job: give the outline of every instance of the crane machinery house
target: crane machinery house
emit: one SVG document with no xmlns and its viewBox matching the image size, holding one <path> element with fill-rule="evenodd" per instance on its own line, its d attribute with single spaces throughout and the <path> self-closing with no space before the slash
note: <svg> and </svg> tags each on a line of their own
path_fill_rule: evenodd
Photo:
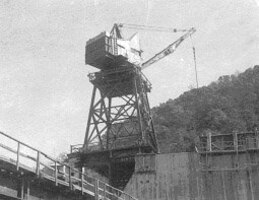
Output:
<svg viewBox="0 0 259 200">
<path fill-rule="evenodd" d="M 86 46 L 85 63 L 100 69 L 104 69 L 105 70 L 109 69 L 112 65 L 120 60 L 127 61 L 134 64 L 139 65 L 141 61 L 141 52 L 138 33 L 136 33 L 128 39 L 124 39 L 113 34 L 109 33 L 105 31 L 101 33 L 95 37 L 87 41 Z"/>
</svg>

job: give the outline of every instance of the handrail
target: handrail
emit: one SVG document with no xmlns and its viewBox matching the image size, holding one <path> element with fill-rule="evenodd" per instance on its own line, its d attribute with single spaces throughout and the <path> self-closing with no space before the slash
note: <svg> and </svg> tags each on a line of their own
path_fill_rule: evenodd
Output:
<svg viewBox="0 0 259 200">
<path fill-rule="evenodd" d="M 6 140 L 7 138 L 16 143 L 16 150 L 6 144 L 1 143 L 0 139 L 0 147 L 6 150 L 10 153 L 15 154 L 16 160 L 10 159 L 10 163 L 12 160 L 12 164 L 16 165 L 16 169 L 25 168 L 39 176 L 41 176 L 54 182 L 57 187 L 58 184 L 62 184 L 68 187 L 72 190 L 77 190 L 81 191 L 81 195 L 86 193 L 96 197 L 97 198 L 102 197 L 108 200 L 112 199 L 127 200 L 137 200 L 137 199 L 126 193 L 111 186 L 106 183 L 94 178 L 87 175 L 65 163 L 62 163 L 42 152 L 14 138 L 0 131 L 0 136 L 4 136 Z M 22 147 L 27 147 L 30 151 L 34 151 L 37 155 L 28 155 L 28 153 L 22 151 Z M 27 160 L 33 161 L 34 165 L 29 165 Z M 47 159 L 48 163 L 44 163 L 43 158 Z M 22 159 L 26 159 L 26 164 L 22 162 Z M 49 164 L 50 161 L 53 165 Z"/>
<path fill-rule="evenodd" d="M 232 151 L 240 151 L 252 149 L 258 149 L 259 151 L 259 138 L 254 137 L 250 137 L 248 138 L 242 139 L 238 138 L 236 141 L 236 142 L 233 140 L 226 141 L 228 140 L 222 141 L 223 140 L 216 141 L 218 140 L 212 141 L 210 141 L 210 149 L 208 149 L 208 141 L 201 141 L 196 144 L 196 146 L 199 152 L 201 153 L 208 152 L 225 151 L 223 152 Z"/>
</svg>

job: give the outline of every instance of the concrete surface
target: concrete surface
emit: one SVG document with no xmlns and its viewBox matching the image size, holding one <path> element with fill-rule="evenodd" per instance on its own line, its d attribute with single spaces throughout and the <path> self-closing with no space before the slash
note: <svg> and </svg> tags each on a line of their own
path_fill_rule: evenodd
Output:
<svg viewBox="0 0 259 200">
<path fill-rule="evenodd" d="M 194 152 L 189 152 L 162 154 L 142 154 L 137 156 L 136 159 L 135 171 L 124 191 L 131 194 L 141 200 L 255 200 L 259 199 L 259 168 L 257 164 L 259 160 L 259 154 L 255 151 L 252 152 L 239 154 L 234 153 L 226 154 L 217 154 L 202 156 Z"/>
</svg>

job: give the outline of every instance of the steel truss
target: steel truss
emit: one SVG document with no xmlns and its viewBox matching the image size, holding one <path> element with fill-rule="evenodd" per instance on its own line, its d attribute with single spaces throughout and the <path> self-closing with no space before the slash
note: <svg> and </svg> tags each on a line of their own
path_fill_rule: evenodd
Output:
<svg viewBox="0 0 259 200">
<path fill-rule="evenodd" d="M 93 91 L 85 137 L 84 146 L 84 151 L 109 150 L 120 149 L 134 147 L 139 147 L 150 146 L 153 152 L 157 152 L 157 143 L 153 125 L 147 93 L 150 92 L 151 86 L 149 82 L 141 72 L 139 67 L 131 64 L 130 66 L 122 66 L 108 70 L 89 74 L 90 81 L 93 85 Z"/>
</svg>

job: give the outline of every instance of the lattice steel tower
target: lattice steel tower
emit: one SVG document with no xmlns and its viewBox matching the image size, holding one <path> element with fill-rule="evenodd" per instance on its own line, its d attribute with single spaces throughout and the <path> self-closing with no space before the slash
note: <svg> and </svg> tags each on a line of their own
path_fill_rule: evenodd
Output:
<svg viewBox="0 0 259 200">
<path fill-rule="evenodd" d="M 150 111 L 147 93 L 150 92 L 151 87 L 149 82 L 142 74 L 139 67 L 124 60 L 122 61 L 116 62 L 109 66 L 109 70 L 103 70 L 89 75 L 90 81 L 94 85 L 92 96 L 84 144 L 84 149 L 87 151 L 100 150 L 109 150 L 131 148 L 138 148 L 140 151 L 157 152 L 157 143 Z"/>
<path fill-rule="evenodd" d="M 101 71 L 89 75 L 90 82 L 94 85 L 93 90 L 84 143 L 84 151 L 108 150 L 136 148 L 141 152 L 158 152 L 157 143 L 150 111 L 147 93 L 150 92 L 151 84 L 142 73 L 139 65 L 131 63 L 140 61 L 141 50 L 136 47 L 135 49 L 130 46 L 130 41 L 134 40 L 134 37 L 129 40 L 124 40 L 117 25 L 116 24 L 110 34 L 102 34 L 96 37 L 96 39 L 88 41 L 86 49 L 86 63 L 96 67 Z M 127 41 L 130 47 L 127 50 Z"/>
</svg>

